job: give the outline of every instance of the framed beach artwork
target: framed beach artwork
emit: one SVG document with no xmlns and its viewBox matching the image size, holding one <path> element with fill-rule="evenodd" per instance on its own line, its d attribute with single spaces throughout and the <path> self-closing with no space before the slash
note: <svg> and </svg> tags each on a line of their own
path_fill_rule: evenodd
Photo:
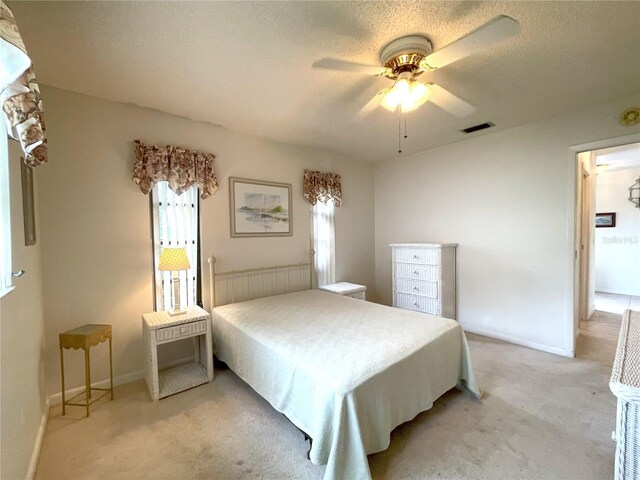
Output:
<svg viewBox="0 0 640 480">
<path fill-rule="evenodd" d="M 231 237 L 292 236 L 292 185 L 288 184 L 230 177 L 230 209 Z"/>
</svg>

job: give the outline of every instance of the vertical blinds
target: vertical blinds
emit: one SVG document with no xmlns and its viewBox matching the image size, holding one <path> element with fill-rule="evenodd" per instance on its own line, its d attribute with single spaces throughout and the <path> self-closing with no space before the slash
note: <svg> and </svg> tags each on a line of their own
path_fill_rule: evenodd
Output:
<svg viewBox="0 0 640 480">
<path fill-rule="evenodd" d="M 172 306 L 172 272 L 163 272 L 158 270 L 161 249 L 165 247 L 186 247 L 191 269 L 178 272 L 180 280 L 180 296 L 182 305 L 188 306 L 197 304 L 199 251 L 198 224 L 199 215 L 198 188 L 193 186 L 179 196 L 174 193 L 168 186 L 168 181 L 157 182 L 152 191 L 152 204 L 155 286 L 155 294 L 156 310 L 170 310 Z"/>
<path fill-rule="evenodd" d="M 313 235 L 315 255 L 314 260 L 318 286 L 335 283 L 335 224 L 334 215 L 335 209 L 332 204 L 326 205 L 318 201 L 312 208 Z"/>
</svg>

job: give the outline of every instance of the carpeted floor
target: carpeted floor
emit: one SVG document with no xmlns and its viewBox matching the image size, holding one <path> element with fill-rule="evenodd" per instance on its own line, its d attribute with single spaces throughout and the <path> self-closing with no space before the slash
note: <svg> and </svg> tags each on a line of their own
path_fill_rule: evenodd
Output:
<svg viewBox="0 0 640 480">
<path fill-rule="evenodd" d="M 614 429 L 616 402 L 608 387 L 610 366 L 596 361 L 565 358 L 482 337 L 468 335 L 479 383 L 486 393 L 481 402 L 472 400 L 466 392 L 452 390 L 437 401 L 433 408 L 393 430 L 390 449 L 368 457 L 374 479 L 602 479 L 613 478 L 614 450 L 610 432 Z M 37 479 L 321 479 L 325 468 L 313 465 L 305 458 L 308 445 L 299 431 L 229 370 L 218 370 L 212 383 L 151 403 L 143 381 L 119 387 L 114 402 L 99 401 L 88 420 L 83 417 L 81 408 L 72 408 L 63 419 L 59 405 L 52 408 L 36 475 Z"/>
</svg>

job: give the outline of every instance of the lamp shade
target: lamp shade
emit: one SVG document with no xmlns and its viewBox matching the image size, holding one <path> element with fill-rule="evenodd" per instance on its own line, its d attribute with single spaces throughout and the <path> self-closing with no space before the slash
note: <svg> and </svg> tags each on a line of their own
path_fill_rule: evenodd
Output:
<svg viewBox="0 0 640 480">
<path fill-rule="evenodd" d="M 191 268 L 189 260 L 186 252 L 186 248 L 183 247 L 179 248 L 163 248 L 161 253 L 159 265 L 158 269 L 161 271 L 172 271 L 187 270 Z"/>
</svg>

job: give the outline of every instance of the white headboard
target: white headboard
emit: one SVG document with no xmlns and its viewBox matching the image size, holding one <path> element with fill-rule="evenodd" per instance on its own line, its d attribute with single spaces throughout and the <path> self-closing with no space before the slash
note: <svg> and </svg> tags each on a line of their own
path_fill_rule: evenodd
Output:
<svg viewBox="0 0 640 480">
<path fill-rule="evenodd" d="M 210 292 L 211 308 L 222 305 L 258 298 L 314 288 L 314 259 L 315 251 L 311 249 L 308 263 L 286 264 L 220 272 L 216 271 L 216 258 L 213 254 L 208 258 L 210 275 Z"/>
</svg>

